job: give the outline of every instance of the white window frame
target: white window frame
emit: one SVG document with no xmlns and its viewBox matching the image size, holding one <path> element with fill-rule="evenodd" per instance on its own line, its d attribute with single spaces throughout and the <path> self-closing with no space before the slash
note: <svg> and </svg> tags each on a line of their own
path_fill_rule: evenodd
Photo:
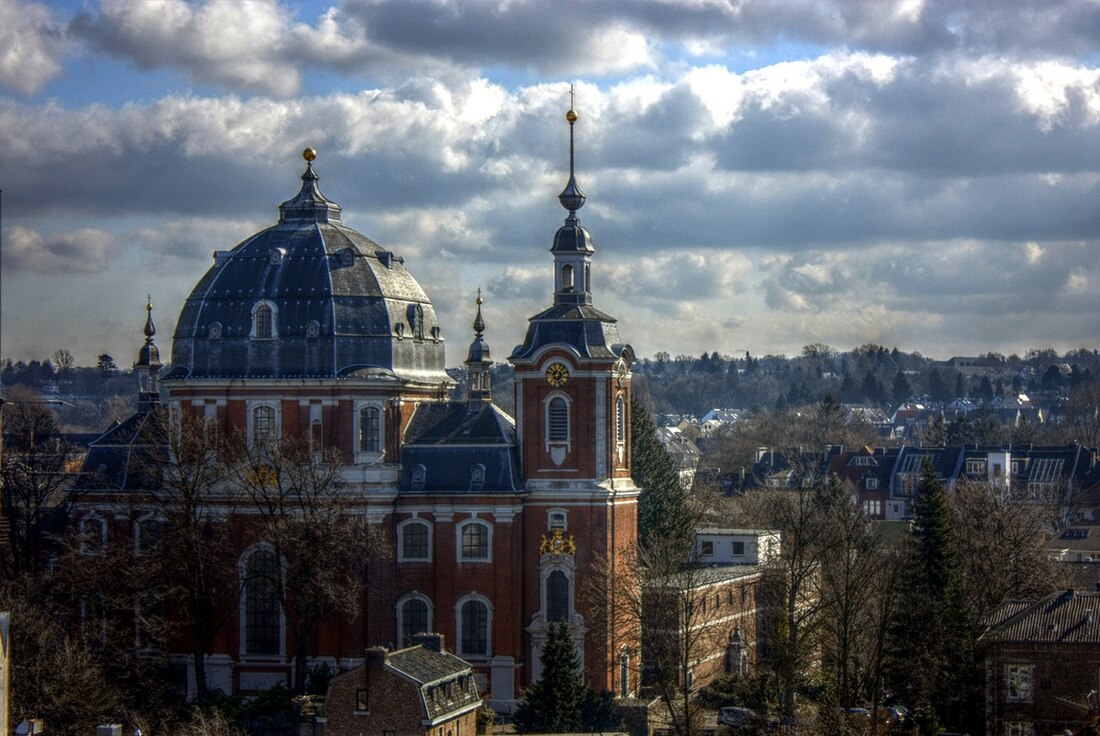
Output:
<svg viewBox="0 0 1100 736">
<path fill-rule="evenodd" d="M 545 444 L 547 451 L 552 446 L 564 446 L 571 452 L 572 438 L 572 398 L 565 391 L 552 391 L 543 400 L 543 405 Z M 566 407 L 566 440 L 551 440 L 550 403 L 557 398 L 563 399 Z"/>
<path fill-rule="evenodd" d="M 253 306 L 251 312 L 251 320 L 250 339 L 257 340 L 272 340 L 278 338 L 279 334 L 278 327 L 278 306 L 273 302 L 267 299 L 263 299 L 256 302 Z M 257 314 L 259 309 L 264 306 L 268 307 L 271 311 L 271 334 L 267 336 L 260 336 L 257 329 L 258 325 Z"/>
<path fill-rule="evenodd" d="M 274 400 L 251 400 L 247 402 L 247 435 L 251 445 L 255 446 L 257 441 L 255 422 L 255 413 L 257 409 L 264 408 L 271 408 L 274 412 L 274 429 L 272 439 L 273 442 L 278 443 L 281 438 L 281 402 Z"/>
<path fill-rule="evenodd" d="M 866 490 L 878 490 L 878 477 L 867 477 L 865 480 Z"/>
<path fill-rule="evenodd" d="M 386 421 L 385 402 L 379 399 L 359 401 L 355 403 L 353 419 L 354 424 L 353 434 L 355 461 L 359 463 L 378 461 L 385 456 L 386 446 Z M 369 408 L 377 409 L 379 422 L 378 431 L 379 450 L 362 450 L 362 411 Z"/>
<path fill-rule="evenodd" d="M 103 517 L 95 513 L 91 513 L 82 517 L 79 522 L 80 538 L 80 550 L 82 555 L 87 556 L 105 556 L 107 551 L 108 527 L 107 520 Z M 99 526 L 98 543 L 94 547 L 88 544 L 88 534 L 86 527 L 90 524 L 95 524 Z"/>
<path fill-rule="evenodd" d="M 625 394 L 622 392 L 618 392 L 616 397 L 615 406 L 615 429 L 616 451 L 619 464 L 623 463 L 625 459 L 625 452 L 628 420 Z"/>
<path fill-rule="evenodd" d="M 164 520 L 156 511 L 147 511 L 135 517 L 133 523 L 133 541 L 134 545 L 133 554 L 135 558 L 146 556 L 148 553 L 142 552 L 142 524 L 151 521 L 163 524 Z"/>
<path fill-rule="evenodd" d="M 427 608 L 427 620 L 425 632 L 429 632 L 433 631 L 434 616 L 435 612 L 431 599 L 418 591 L 415 590 L 399 598 L 395 605 L 395 611 L 397 627 L 396 632 L 396 640 L 399 648 L 411 646 L 413 642 L 404 640 L 404 606 L 409 602 L 415 600 L 425 603 Z"/>
<path fill-rule="evenodd" d="M 547 530 L 552 531 L 555 529 L 560 529 L 565 532 L 568 528 L 568 509 L 560 508 L 555 507 L 547 510 Z M 554 523 L 555 516 L 561 516 L 562 522 L 560 526 Z"/>
<path fill-rule="evenodd" d="M 456 554 L 458 562 L 492 563 L 493 554 L 493 525 L 482 519 L 475 517 L 463 521 L 456 526 Z M 486 557 L 482 558 L 465 557 L 464 553 L 463 538 L 464 529 L 472 525 L 478 525 L 487 529 L 487 542 Z"/>
<path fill-rule="evenodd" d="M 456 649 L 459 656 L 465 659 L 483 661 L 488 660 L 492 657 L 493 649 L 493 643 L 492 638 L 494 609 L 490 600 L 479 593 L 471 592 L 459 598 L 455 603 L 456 639 Z M 464 649 L 463 624 L 463 608 L 467 602 L 480 602 L 485 606 L 487 614 L 486 627 L 486 651 L 482 653 L 474 653 L 468 652 Z"/>
<path fill-rule="evenodd" d="M 1005 679 L 1005 702 L 1020 703 L 1032 703 L 1034 698 L 1034 665 L 1023 663 L 1007 663 L 1004 671 Z M 1014 685 L 1017 691 L 1013 693 Z M 1021 694 L 1020 690 L 1026 691 Z"/>
<path fill-rule="evenodd" d="M 434 525 L 422 518 L 418 517 L 415 517 L 401 521 L 397 527 L 398 549 L 398 562 L 432 562 L 433 558 L 433 545 Z M 426 557 L 410 557 L 405 555 L 404 535 L 406 529 L 414 525 L 418 525 L 427 527 L 427 553 Z"/>
<path fill-rule="evenodd" d="M 259 654 L 252 654 L 247 651 L 247 577 L 248 561 L 252 555 L 262 550 L 275 555 L 276 563 L 280 567 L 279 574 L 283 575 L 275 547 L 267 541 L 260 541 L 245 549 L 238 558 L 238 575 L 240 598 L 238 605 L 239 633 L 238 648 L 241 657 L 246 657 L 253 660 L 278 660 L 286 657 L 286 637 L 287 633 L 285 615 L 280 601 L 276 601 L 278 633 L 277 632 L 278 649 L 277 653 Z"/>
</svg>

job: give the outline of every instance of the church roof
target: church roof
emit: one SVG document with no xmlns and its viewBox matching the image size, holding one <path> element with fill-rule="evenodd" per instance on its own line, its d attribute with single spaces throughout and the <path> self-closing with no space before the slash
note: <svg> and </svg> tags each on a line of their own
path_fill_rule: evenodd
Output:
<svg viewBox="0 0 1100 736">
<path fill-rule="evenodd" d="M 173 370 L 165 379 L 228 378 L 338 378 L 356 376 L 437 385 L 445 381 L 444 345 L 435 311 L 423 289 L 404 266 L 403 259 L 340 222 L 340 206 L 321 196 L 310 156 L 300 193 L 280 207 L 280 222 L 244 240 L 230 251 L 215 253 L 215 264 L 198 283 L 184 304 L 174 337 L 172 358 Z M 263 304 L 271 310 L 271 336 L 257 333 L 257 311 Z"/>
<path fill-rule="evenodd" d="M 522 487 L 516 443 L 514 420 L 500 409 L 489 403 L 442 402 L 419 404 L 408 426 L 402 451 L 402 474 L 400 486 L 401 493 L 436 492 L 486 493 L 517 493 Z M 480 477 L 474 471 L 480 465 Z"/>
</svg>

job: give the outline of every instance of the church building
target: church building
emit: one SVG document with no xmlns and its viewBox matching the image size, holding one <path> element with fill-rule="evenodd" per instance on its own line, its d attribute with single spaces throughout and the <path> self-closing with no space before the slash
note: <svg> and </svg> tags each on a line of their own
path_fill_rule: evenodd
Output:
<svg viewBox="0 0 1100 736">
<path fill-rule="evenodd" d="M 540 677 L 540 652 L 552 623 L 565 621 L 573 634 L 589 685 L 623 696 L 637 692 L 639 633 L 610 615 L 613 600 L 585 583 L 607 565 L 617 565 L 636 542 L 638 490 L 631 479 L 631 347 L 620 339 L 615 319 L 595 307 L 592 280 L 595 248 L 577 214 L 586 201 L 573 172 L 573 134 L 577 115 L 569 110 L 570 176 L 558 199 L 568 214 L 553 238 L 546 275 L 553 302 L 530 319 L 524 341 L 508 357 L 515 370 L 514 418 L 492 402 L 490 336 L 477 295 L 466 362 L 468 386 L 459 392 L 446 372 L 445 343 L 433 305 L 400 256 L 342 223 L 340 206 L 321 194 L 310 148 L 299 193 L 280 206 L 278 223 L 213 256 L 215 261 L 184 302 L 173 338 L 171 365 L 163 376 L 150 312 L 135 372 L 140 382 L 138 414 L 92 442 L 84 470 L 106 482 L 79 503 L 81 531 L 91 525 L 104 540 L 134 544 L 156 507 L 145 502 L 156 490 L 156 480 L 126 469 L 145 417 L 154 410 L 194 419 L 255 442 L 304 437 L 317 452 L 337 461 L 350 512 L 381 528 L 392 547 L 383 584 L 362 591 L 362 613 L 353 620 L 327 620 L 310 661 L 344 671 L 361 664 L 368 646 L 400 648 L 421 632 L 439 632 L 450 650 L 471 664 L 492 707 L 508 713 L 525 687 Z M 242 580 L 240 597 L 205 661 L 209 687 L 249 694 L 281 681 L 293 685 L 292 648 L 281 609 Z M 239 555 L 225 563 L 238 571 L 276 564 L 271 546 L 249 535 L 247 520 L 236 520 L 227 512 Z M 173 655 L 194 689 L 194 665 L 189 644 Z M 127 498 L 125 513 L 105 501 L 108 486 L 111 498 Z"/>
</svg>

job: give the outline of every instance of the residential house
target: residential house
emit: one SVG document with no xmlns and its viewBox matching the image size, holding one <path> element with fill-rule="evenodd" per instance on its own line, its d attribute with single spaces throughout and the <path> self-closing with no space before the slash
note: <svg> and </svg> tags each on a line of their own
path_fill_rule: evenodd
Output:
<svg viewBox="0 0 1100 736">
<path fill-rule="evenodd" d="M 474 736 L 476 732 L 476 714 L 482 703 L 475 673 L 471 664 L 443 650 L 441 636 L 423 635 L 415 638 L 420 644 L 392 651 L 379 647 L 367 649 L 365 663 L 338 675 L 330 683 L 323 708 L 324 736 L 363 736 L 381 734 L 437 736 Z"/>
<path fill-rule="evenodd" d="M 1045 734 L 1060 734 L 1086 725 L 1089 693 L 1100 688 L 1100 592 L 1069 589 L 1046 597 L 1034 603 L 1008 602 L 985 618 L 986 630 L 978 640 L 984 652 L 986 677 L 986 735 L 991 736 L 1041 736 Z"/>
</svg>

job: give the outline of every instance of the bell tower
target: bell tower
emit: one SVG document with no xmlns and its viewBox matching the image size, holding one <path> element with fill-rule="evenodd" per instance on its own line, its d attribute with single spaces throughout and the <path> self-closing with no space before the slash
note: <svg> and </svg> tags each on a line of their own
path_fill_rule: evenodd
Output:
<svg viewBox="0 0 1100 736">
<path fill-rule="evenodd" d="M 595 250 L 588 232 L 576 217 L 586 198 L 575 180 L 574 131 L 578 116 L 572 105 L 565 116 L 569 126 L 569 179 L 558 200 L 569 213 L 553 239 L 553 305 L 531 318 L 525 339 L 509 358 L 515 369 L 516 423 L 528 496 L 525 515 L 525 566 L 527 583 L 524 598 L 529 650 L 527 683 L 540 678 L 540 654 L 551 623 L 568 622 L 590 685 L 622 694 L 634 692 L 633 669 L 621 665 L 624 657 L 634 656 L 637 632 L 622 630 L 609 614 L 612 601 L 587 593 L 584 578 L 602 574 L 602 567 L 619 565 L 637 538 L 637 490 L 631 477 L 630 414 L 632 348 L 620 340 L 615 319 L 593 307 L 592 260 Z"/>
</svg>

